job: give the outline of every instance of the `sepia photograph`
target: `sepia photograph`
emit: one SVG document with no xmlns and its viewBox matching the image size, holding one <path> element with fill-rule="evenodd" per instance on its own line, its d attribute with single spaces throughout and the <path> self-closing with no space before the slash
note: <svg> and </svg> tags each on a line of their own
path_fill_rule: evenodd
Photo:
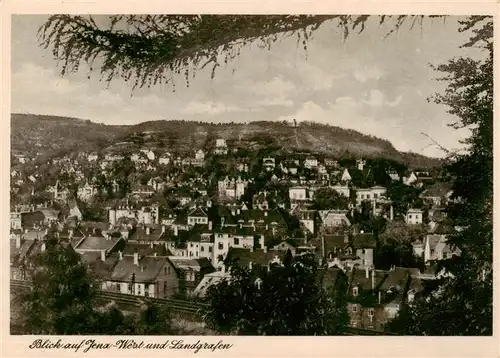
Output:
<svg viewBox="0 0 500 358">
<path fill-rule="evenodd" d="M 10 335 L 76 336 L 493 336 L 493 17 L 444 15 L 119 15 L 59 14 L 11 16 L 10 222 Z"/>
</svg>

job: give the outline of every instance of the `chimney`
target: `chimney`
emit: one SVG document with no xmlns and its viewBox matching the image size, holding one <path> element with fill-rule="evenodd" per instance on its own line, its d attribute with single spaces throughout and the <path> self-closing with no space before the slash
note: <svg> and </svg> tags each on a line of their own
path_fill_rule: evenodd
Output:
<svg viewBox="0 0 500 358">
<path fill-rule="evenodd" d="M 157 257 L 157 253 L 156 252 L 152 255 L 155 257 Z"/>
<path fill-rule="evenodd" d="M 165 225 L 162 225 L 161 234 L 164 234 L 166 230 L 166 229 Z"/>
<path fill-rule="evenodd" d="M 142 266 L 140 268 L 142 273 L 143 271 L 144 273 L 144 266 Z"/>
<path fill-rule="evenodd" d="M 224 226 L 225 218 L 223 217 L 221 217 L 221 230 Z"/>
<path fill-rule="evenodd" d="M 46 248 L 46 243 L 44 242 L 42 242 L 41 248 L 41 252 L 45 252 Z"/>
<path fill-rule="evenodd" d="M 322 234 L 321 239 L 321 252 L 323 257 L 326 257 L 325 246 L 324 234 L 323 236 Z"/>
<path fill-rule="evenodd" d="M 134 265 L 139 266 L 139 256 L 138 252 L 135 252 L 134 255 Z"/>
<path fill-rule="evenodd" d="M 105 250 L 101 250 L 101 261 L 104 262 L 106 261 L 106 255 Z"/>
<path fill-rule="evenodd" d="M 119 256 L 119 260 L 122 260 L 123 258 L 123 254 L 121 250 L 119 251 L 118 252 Z"/>
<path fill-rule="evenodd" d="M 242 223 L 239 223 L 239 227 L 241 230 L 242 226 Z"/>
<path fill-rule="evenodd" d="M 173 225 L 174 232 L 174 236 L 178 236 L 178 229 L 177 225 Z"/>
<path fill-rule="evenodd" d="M 390 206 L 390 220 L 393 221 L 394 217 L 394 211 L 392 203 Z"/>
<path fill-rule="evenodd" d="M 150 243 L 150 248 L 153 248 L 154 246 L 153 242 Z"/>
<path fill-rule="evenodd" d="M 381 304 L 381 291 L 379 291 L 378 294 L 378 304 Z"/>
<path fill-rule="evenodd" d="M 375 269 L 372 269 L 372 275 L 371 273 L 372 283 L 372 290 L 374 290 L 375 286 Z"/>
<path fill-rule="evenodd" d="M 208 221 L 208 230 L 211 231 L 212 229 L 212 221 Z"/>
<path fill-rule="evenodd" d="M 367 265 L 365 268 L 365 278 L 368 279 L 369 279 L 369 269 Z"/>
<path fill-rule="evenodd" d="M 21 246 L 21 237 L 22 236 L 18 235 L 16 237 L 16 247 L 18 250 Z"/>
<path fill-rule="evenodd" d="M 150 235 L 151 234 L 150 227 L 146 227 L 146 235 Z"/>
<path fill-rule="evenodd" d="M 265 212 L 264 210 L 264 216 L 267 217 L 268 215 L 267 209 Z"/>
<path fill-rule="evenodd" d="M 267 253 L 268 251 L 268 250 L 267 246 L 264 246 L 263 249 L 264 253 Z"/>
</svg>

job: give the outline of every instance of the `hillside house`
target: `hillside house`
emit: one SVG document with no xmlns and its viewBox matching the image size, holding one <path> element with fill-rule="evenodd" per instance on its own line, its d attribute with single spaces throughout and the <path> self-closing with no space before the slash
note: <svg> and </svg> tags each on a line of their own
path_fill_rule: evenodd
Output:
<svg viewBox="0 0 500 358">
<path fill-rule="evenodd" d="M 312 156 L 308 156 L 304 161 L 304 167 L 308 169 L 314 169 L 318 167 L 318 161 L 316 157 Z"/>
<path fill-rule="evenodd" d="M 158 298 L 168 298 L 179 292 L 179 281 L 177 273 L 174 266 L 166 256 L 140 256 L 138 252 L 131 255 L 123 255 L 120 251 L 118 261 L 112 270 L 107 281 L 103 282 L 103 289 L 110 291 L 139 296 Z"/>
<path fill-rule="evenodd" d="M 88 153 L 87 159 L 89 162 L 93 162 L 98 160 L 99 158 L 98 154 L 94 152 L 93 152 L 89 154 Z"/>
<path fill-rule="evenodd" d="M 321 224 L 325 228 L 333 228 L 345 226 L 350 226 L 351 224 L 347 216 L 348 210 L 320 210 L 318 212 Z"/>
<path fill-rule="evenodd" d="M 187 217 L 188 225 L 192 226 L 197 225 L 207 225 L 209 224 L 208 217 L 207 213 L 201 208 L 198 207 L 189 213 Z"/>
<path fill-rule="evenodd" d="M 240 176 L 236 180 L 233 178 L 229 179 L 227 176 L 225 179 L 218 181 L 218 193 L 220 197 L 225 197 L 231 199 L 239 199 L 243 196 L 248 185 L 248 180 L 242 180 Z"/>
<path fill-rule="evenodd" d="M 356 159 L 356 164 L 357 168 L 359 171 L 363 171 L 364 169 L 365 164 L 366 166 L 366 161 L 363 159 L 358 159 L 357 161 Z"/>
<path fill-rule="evenodd" d="M 453 193 L 451 184 L 439 182 L 429 187 L 422 192 L 420 196 L 423 200 L 434 207 L 441 207 L 447 203 Z"/>
<path fill-rule="evenodd" d="M 134 219 L 136 223 L 151 224 L 159 224 L 159 207 L 157 204 L 145 206 L 126 203 L 119 203 L 108 210 L 109 218 L 109 222 L 112 226 L 116 225 L 119 219 L 124 218 Z"/>
<path fill-rule="evenodd" d="M 361 270 L 357 268 L 347 273 L 347 277 L 349 286 L 348 293 L 348 310 L 351 327 L 381 331 L 383 331 L 386 324 L 396 316 L 404 301 L 412 301 L 416 295 L 423 290 L 422 284 L 415 270 L 403 268 L 394 268 L 388 271 L 369 269 L 368 268 Z"/>
<path fill-rule="evenodd" d="M 160 165 L 168 165 L 170 163 L 171 159 L 171 154 L 169 152 L 165 152 L 160 156 L 158 161 Z"/>
<path fill-rule="evenodd" d="M 422 224 L 423 222 L 423 212 L 421 209 L 411 208 L 409 208 L 405 216 L 405 220 L 407 224 L 414 225 Z"/>
<path fill-rule="evenodd" d="M 217 138 L 216 141 L 215 146 L 214 153 L 218 155 L 226 155 L 228 152 L 228 147 L 225 139 L 221 138 Z"/>
<path fill-rule="evenodd" d="M 270 171 L 274 170 L 276 164 L 275 162 L 275 158 L 271 157 L 265 157 L 267 158 L 263 158 L 263 162 L 262 165 L 265 171 Z"/>
<path fill-rule="evenodd" d="M 433 261 L 443 260 L 452 258 L 454 256 L 460 256 L 461 252 L 459 248 L 453 246 L 447 242 L 446 235 L 442 235 L 430 234 L 425 237 L 424 244 L 424 250 L 423 254 L 426 265 L 428 265 Z"/>
<path fill-rule="evenodd" d="M 93 185 L 89 184 L 88 180 L 84 185 L 78 188 L 77 193 L 77 197 L 81 200 L 87 202 L 91 201 L 94 196 L 98 193 L 98 188 Z"/>
<path fill-rule="evenodd" d="M 363 201 L 375 202 L 380 199 L 385 197 L 387 190 L 385 187 L 379 186 L 374 186 L 370 188 L 357 188 L 356 191 L 356 205 L 359 207 Z"/>
<path fill-rule="evenodd" d="M 145 155 L 146 159 L 150 161 L 154 161 L 156 157 L 156 156 L 153 150 L 149 149 L 141 149 L 140 152 Z"/>
</svg>

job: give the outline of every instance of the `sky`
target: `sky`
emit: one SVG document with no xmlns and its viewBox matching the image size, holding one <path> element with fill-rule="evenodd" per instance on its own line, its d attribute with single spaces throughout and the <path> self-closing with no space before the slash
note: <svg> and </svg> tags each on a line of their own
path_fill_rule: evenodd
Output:
<svg viewBox="0 0 500 358">
<path fill-rule="evenodd" d="M 427 101 L 429 96 L 444 89 L 446 84 L 435 80 L 441 74 L 431 69 L 430 64 L 440 64 L 454 57 L 469 55 L 471 50 L 458 48 L 467 40 L 467 34 L 458 33 L 457 17 L 447 17 L 446 21 L 426 19 L 423 27 L 405 28 L 385 38 L 390 25 L 378 25 L 377 19 L 372 19 L 362 34 L 353 34 L 344 42 L 334 22 L 324 23 L 309 40 L 306 51 L 297 44 L 297 37 L 281 41 L 268 50 L 252 46 L 245 48 L 239 57 L 216 72 L 215 78 L 211 79 L 211 69 L 199 71 L 187 87 L 183 76 L 176 77 L 176 91 L 165 85 L 132 91 L 131 85 L 118 79 L 109 86 L 99 80 L 99 73 L 89 77 L 85 71 L 60 77 L 60 70 L 50 51 L 37 46 L 37 29 L 48 18 L 43 15 L 14 15 L 12 19 L 12 82 L 11 113 L 29 113 L 76 117 L 106 124 L 134 124 L 146 121 L 179 119 L 214 122 L 246 122 L 258 120 L 275 121 L 310 121 L 352 129 L 388 140 L 399 150 L 437 157 L 446 155 L 426 135 L 431 137 L 442 146 L 451 150 L 462 148 L 461 139 L 468 135 L 468 130 L 458 130 L 448 127 L 457 119 L 446 112 L 446 107 Z"/>
</svg>

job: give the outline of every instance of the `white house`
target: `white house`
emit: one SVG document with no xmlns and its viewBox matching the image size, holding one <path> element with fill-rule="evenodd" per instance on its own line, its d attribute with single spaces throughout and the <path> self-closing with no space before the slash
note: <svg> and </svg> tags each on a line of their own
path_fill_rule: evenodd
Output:
<svg viewBox="0 0 500 358">
<path fill-rule="evenodd" d="M 356 189 L 356 202 L 358 206 L 361 205 L 361 202 L 366 201 L 375 202 L 386 195 L 387 191 L 388 190 L 384 187 L 380 186 L 374 186 L 370 188 L 360 188 Z"/>
<path fill-rule="evenodd" d="M 215 154 L 227 154 L 228 150 L 227 144 L 225 139 L 221 138 L 217 138 L 216 140 L 215 151 L 214 149 Z"/>
<path fill-rule="evenodd" d="M 358 170 L 363 171 L 365 164 L 366 166 L 366 161 L 362 159 L 358 159 L 356 162 L 357 168 Z"/>
<path fill-rule="evenodd" d="M 171 159 L 171 154 L 168 152 L 166 152 L 162 154 L 159 159 L 159 164 L 162 165 L 168 165 L 170 163 Z"/>
<path fill-rule="evenodd" d="M 274 169 L 275 167 L 275 158 L 269 157 L 265 158 L 263 158 L 263 166 L 266 170 L 270 171 Z"/>
<path fill-rule="evenodd" d="M 424 260 L 427 264 L 431 261 L 448 259 L 455 255 L 459 256 L 461 254 L 460 249 L 451 246 L 447 241 L 446 235 L 436 235 L 432 234 L 425 237 L 424 248 Z"/>
<path fill-rule="evenodd" d="M 200 149 L 195 152 L 195 159 L 201 161 L 203 161 L 205 158 L 205 154 L 203 150 Z"/>
<path fill-rule="evenodd" d="M 294 186 L 289 188 L 289 196 L 290 200 L 305 201 L 309 200 L 307 188 L 303 186 Z"/>
<path fill-rule="evenodd" d="M 419 209 L 411 208 L 407 211 L 405 218 L 406 223 L 413 225 L 422 224 L 423 222 L 423 211 Z"/>
<path fill-rule="evenodd" d="M 304 162 L 304 167 L 310 169 L 316 168 L 318 165 L 318 160 L 314 156 L 310 156 L 306 158 Z"/>
</svg>

